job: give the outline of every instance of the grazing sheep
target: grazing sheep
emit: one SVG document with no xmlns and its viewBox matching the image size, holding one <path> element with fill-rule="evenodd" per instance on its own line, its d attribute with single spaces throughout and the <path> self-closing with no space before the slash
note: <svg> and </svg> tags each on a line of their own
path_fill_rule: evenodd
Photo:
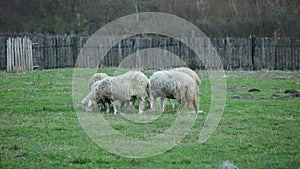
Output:
<svg viewBox="0 0 300 169">
<path fill-rule="evenodd" d="M 201 81 L 198 76 L 192 69 L 185 67 L 180 67 L 176 68 L 170 69 L 171 70 L 182 72 L 187 74 L 192 77 L 198 86 L 201 84 Z M 174 109 L 174 107 L 175 107 L 173 102 L 169 99 L 169 101 L 171 105 L 172 109 Z"/>
<path fill-rule="evenodd" d="M 91 91 L 94 86 L 95 88 L 95 84 L 98 80 L 99 81 L 104 79 L 109 76 L 105 73 L 96 73 L 90 78 L 89 83 L 89 91 Z M 99 98 L 98 104 L 99 102 L 100 104 L 100 110 L 102 107 L 106 107 L 106 111 L 108 114 L 109 110 L 110 102 L 105 102 L 105 99 Z"/>
<path fill-rule="evenodd" d="M 97 104 L 101 103 L 100 104 L 100 110 L 102 107 L 106 107 L 106 113 L 109 113 L 110 112 L 110 108 L 111 102 L 110 100 L 103 96 L 98 96 L 97 99 Z M 90 91 L 94 90 L 102 81 L 104 79 L 97 81 L 91 86 Z"/>
<path fill-rule="evenodd" d="M 188 104 L 188 108 L 191 109 L 193 105 L 196 113 L 198 113 L 198 107 L 196 97 L 197 99 L 196 82 L 190 76 L 185 73 L 184 73 L 177 71 L 169 70 L 167 71 L 159 71 L 154 73 L 150 78 L 150 89 L 152 97 L 152 108 L 154 108 L 155 102 L 155 100 L 159 97 L 161 97 L 161 110 L 163 113 L 164 109 L 164 99 L 167 98 L 172 99 L 176 99 L 179 103 L 180 104 L 178 110 L 177 108 L 177 113 L 182 112 L 182 109 L 186 103 Z"/>
<path fill-rule="evenodd" d="M 105 73 L 96 73 L 90 78 L 89 83 L 89 90 L 91 91 L 93 84 L 98 81 L 101 80 L 105 79 L 105 78 L 109 76 Z"/>
<path fill-rule="evenodd" d="M 130 71 L 122 75 L 113 77 L 108 77 L 102 80 L 97 82 L 97 83 L 89 94 L 82 100 L 82 104 L 83 108 L 87 111 L 91 111 L 92 107 L 95 106 L 100 99 L 106 99 L 104 100 L 109 101 L 113 104 L 114 110 L 114 114 L 118 113 L 117 112 L 115 101 L 118 100 L 124 103 L 129 103 L 130 100 L 137 99 L 139 102 L 139 114 L 143 113 L 144 107 L 144 102 L 145 98 L 149 97 L 149 90 L 150 84 L 149 80 L 142 72 L 138 71 Z"/>
<path fill-rule="evenodd" d="M 198 76 L 192 69 L 185 67 L 177 67 L 179 68 L 174 68 L 169 70 L 179 71 L 187 74 L 192 77 L 198 86 L 202 83 L 201 82 Z"/>
</svg>

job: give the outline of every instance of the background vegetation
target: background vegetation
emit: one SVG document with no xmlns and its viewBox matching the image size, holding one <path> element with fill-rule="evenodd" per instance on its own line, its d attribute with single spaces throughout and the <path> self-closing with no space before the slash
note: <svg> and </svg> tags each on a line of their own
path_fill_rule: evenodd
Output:
<svg viewBox="0 0 300 169">
<path fill-rule="evenodd" d="M 280 36 L 299 37 L 300 31 L 300 3 L 296 0 L 200 0 L 100 0 L 96 1 L 92 0 L 2 0 L 0 3 L 0 34 L 84 34 L 89 35 L 93 33 L 102 26 L 122 16 L 138 12 L 161 12 L 173 14 L 186 19 L 199 27 L 205 33 L 211 37 L 229 36 L 234 37 L 247 37 L 250 35 L 273 37 L 275 32 L 277 37 Z"/>
</svg>

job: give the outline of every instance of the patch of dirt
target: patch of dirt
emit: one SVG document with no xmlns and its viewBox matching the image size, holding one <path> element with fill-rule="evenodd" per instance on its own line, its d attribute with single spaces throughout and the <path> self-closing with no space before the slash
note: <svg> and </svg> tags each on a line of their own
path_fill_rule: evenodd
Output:
<svg viewBox="0 0 300 169">
<path fill-rule="evenodd" d="M 239 89 L 239 87 L 234 86 L 226 88 L 226 90 L 230 91 L 231 92 L 237 92 Z"/>
<path fill-rule="evenodd" d="M 287 89 L 285 90 L 280 90 L 276 91 L 276 93 L 271 96 L 276 97 L 279 99 L 295 98 L 299 98 L 300 96 L 300 91 L 293 89 Z"/>
<path fill-rule="evenodd" d="M 245 99 L 254 100 L 258 98 L 249 94 L 245 94 L 243 95 L 232 96 L 231 98 L 238 99 Z"/>
<path fill-rule="evenodd" d="M 285 94 L 290 93 L 288 94 L 293 94 L 300 93 L 300 92 L 294 89 L 288 89 L 284 91 Z"/>
<path fill-rule="evenodd" d="M 237 92 L 242 88 L 247 88 L 243 86 L 231 86 L 224 89 L 228 90 L 227 91 L 231 92 L 235 93 L 233 92 Z"/>
</svg>

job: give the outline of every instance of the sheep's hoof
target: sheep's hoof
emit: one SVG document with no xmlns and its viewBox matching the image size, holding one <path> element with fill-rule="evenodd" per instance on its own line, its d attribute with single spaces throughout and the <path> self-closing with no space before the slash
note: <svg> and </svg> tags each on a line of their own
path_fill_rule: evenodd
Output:
<svg viewBox="0 0 300 169">
<path fill-rule="evenodd" d="M 183 112 L 181 110 L 177 110 L 177 113 L 180 114 Z"/>
</svg>

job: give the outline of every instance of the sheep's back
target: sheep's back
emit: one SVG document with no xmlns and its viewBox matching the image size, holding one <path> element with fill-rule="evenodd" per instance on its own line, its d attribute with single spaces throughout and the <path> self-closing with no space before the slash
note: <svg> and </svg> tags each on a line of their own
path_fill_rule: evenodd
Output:
<svg viewBox="0 0 300 169">
<path fill-rule="evenodd" d="M 108 75 L 104 73 L 96 73 L 90 78 L 89 83 L 89 88 L 91 91 L 93 84 L 94 84 L 98 81 L 105 79 L 107 76 L 108 78 Z"/>
<path fill-rule="evenodd" d="M 181 67 L 172 69 L 171 70 L 182 72 L 187 74 L 192 77 L 195 81 L 198 86 L 199 84 L 200 86 L 201 82 L 197 74 L 195 73 L 197 72 L 195 72 L 189 68 L 184 67 Z"/>
</svg>

